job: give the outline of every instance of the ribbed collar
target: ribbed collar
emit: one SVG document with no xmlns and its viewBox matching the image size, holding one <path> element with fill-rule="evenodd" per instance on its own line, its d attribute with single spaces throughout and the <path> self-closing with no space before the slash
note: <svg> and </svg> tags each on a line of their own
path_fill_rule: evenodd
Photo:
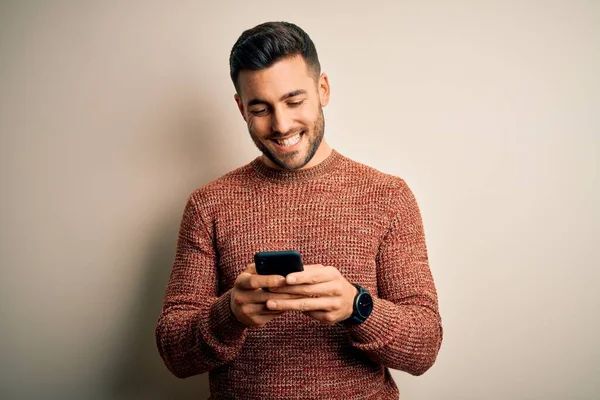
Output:
<svg viewBox="0 0 600 400">
<path fill-rule="evenodd" d="M 333 148 L 330 155 L 320 163 L 313 167 L 307 169 L 293 170 L 286 170 L 273 168 L 268 166 L 261 161 L 261 157 L 258 157 L 250 163 L 251 166 L 261 178 L 265 178 L 272 181 L 283 182 L 299 182 L 311 180 L 325 175 L 336 169 L 344 157 Z"/>
</svg>

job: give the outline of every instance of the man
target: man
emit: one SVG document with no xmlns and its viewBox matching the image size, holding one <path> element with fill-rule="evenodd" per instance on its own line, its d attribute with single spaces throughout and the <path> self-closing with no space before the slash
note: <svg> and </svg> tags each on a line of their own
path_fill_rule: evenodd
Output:
<svg viewBox="0 0 600 400">
<path fill-rule="evenodd" d="M 435 288 L 429 268 L 423 228 L 415 197 L 402 179 L 387 175 L 351 160 L 329 147 L 324 137 L 323 107 L 329 102 L 330 88 L 327 75 L 321 72 L 315 46 L 305 31 L 290 23 L 266 23 L 243 32 L 230 53 L 230 73 L 236 90 L 235 99 L 253 140 L 264 155 L 193 192 L 184 211 L 173 269 L 156 329 L 157 348 L 170 371 L 181 378 L 209 371 L 211 399 L 399 399 L 398 390 L 387 368 L 398 369 L 418 376 L 433 365 L 443 338 Z M 255 252 L 271 250 L 298 250 L 305 264 L 305 270 L 286 276 L 257 274 L 252 262 Z"/>
</svg>

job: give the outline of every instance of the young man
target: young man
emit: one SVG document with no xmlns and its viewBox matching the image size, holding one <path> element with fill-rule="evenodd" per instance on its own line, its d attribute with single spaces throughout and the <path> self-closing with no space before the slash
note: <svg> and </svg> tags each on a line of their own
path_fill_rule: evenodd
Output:
<svg viewBox="0 0 600 400">
<path fill-rule="evenodd" d="M 443 337 L 435 287 L 429 268 L 423 228 L 416 200 L 404 181 L 348 159 L 329 147 L 324 137 L 323 107 L 329 102 L 330 90 L 327 74 L 321 73 L 316 49 L 306 32 L 290 23 L 266 23 L 243 32 L 231 51 L 230 74 L 236 89 L 235 99 L 253 140 L 264 155 L 192 193 L 184 211 L 173 269 L 156 329 L 157 348 L 170 371 L 181 378 L 209 371 L 212 399 L 398 399 L 399 392 L 387 368 L 391 368 L 418 375 L 429 369 L 435 360 Z M 271 250 L 298 250 L 305 264 L 304 271 L 287 275 L 258 275 L 252 262 L 255 252 Z"/>
</svg>

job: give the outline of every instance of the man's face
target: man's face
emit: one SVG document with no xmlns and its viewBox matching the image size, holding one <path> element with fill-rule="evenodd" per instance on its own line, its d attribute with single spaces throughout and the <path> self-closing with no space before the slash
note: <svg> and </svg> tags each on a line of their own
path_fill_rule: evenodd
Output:
<svg viewBox="0 0 600 400">
<path fill-rule="evenodd" d="M 329 101 L 329 86 L 327 76 L 323 74 L 317 78 L 309 70 L 303 58 L 299 56 L 282 59 L 266 69 L 255 71 L 244 70 L 240 72 L 238 79 L 239 94 L 234 97 L 246 122 L 252 139 L 258 148 L 274 165 L 284 169 L 292 170 L 312 167 L 321 157 L 313 157 L 323 152 L 324 120 L 322 108 Z"/>
</svg>

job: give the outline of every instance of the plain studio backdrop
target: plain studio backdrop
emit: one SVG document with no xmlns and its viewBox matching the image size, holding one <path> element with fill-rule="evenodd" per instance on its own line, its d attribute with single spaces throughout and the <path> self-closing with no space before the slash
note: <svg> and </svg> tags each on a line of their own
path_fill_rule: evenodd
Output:
<svg viewBox="0 0 600 400">
<path fill-rule="evenodd" d="M 326 109 L 326 136 L 333 148 L 356 160 L 405 179 L 415 193 L 423 214 L 432 271 L 437 285 L 445 335 L 436 365 L 421 378 L 393 371 L 403 399 L 600 399 L 600 288 L 598 159 L 600 151 L 600 1 L 327 1 L 296 2 L 188 1 L 3 1 L 0 6 L 0 123 L 1 203 L 0 230 L 0 399 L 196 399 L 208 397 L 207 375 L 179 380 L 167 373 L 154 345 L 154 330 L 172 263 L 180 218 L 189 192 L 258 156 L 235 104 L 228 69 L 229 50 L 242 31 L 270 19 L 296 22 L 313 37 L 332 86 L 332 101 Z"/>
</svg>

